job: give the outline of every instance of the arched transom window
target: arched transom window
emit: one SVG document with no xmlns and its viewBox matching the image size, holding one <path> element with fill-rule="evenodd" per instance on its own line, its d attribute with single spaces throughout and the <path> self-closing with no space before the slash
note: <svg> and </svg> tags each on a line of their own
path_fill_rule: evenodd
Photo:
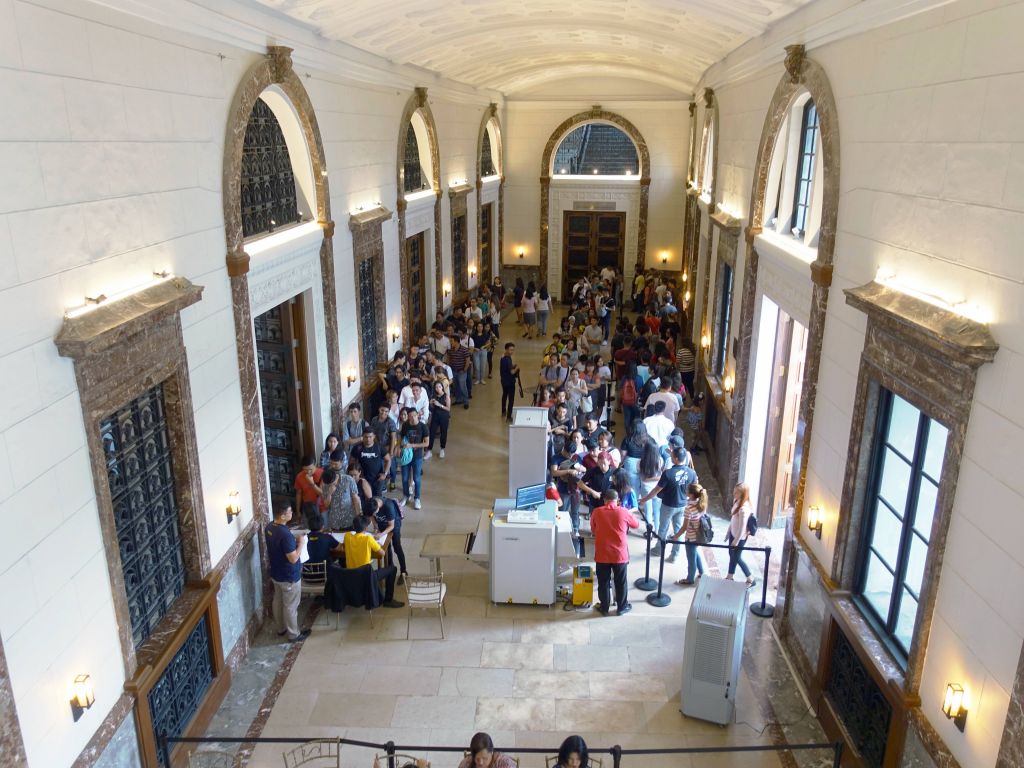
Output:
<svg viewBox="0 0 1024 768">
<path fill-rule="evenodd" d="M 765 213 L 766 229 L 792 237 L 803 244 L 812 247 L 816 246 L 821 218 L 821 190 L 822 168 L 819 160 L 820 146 L 820 129 L 817 108 L 809 94 L 805 93 L 794 101 L 788 112 L 774 149 L 769 170 Z"/>
<path fill-rule="evenodd" d="M 614 176 L 634 176 L 640 173 L 639 160 L 636 146 L 630 136 L 617 127 L 605 123 L 593 122 L 577 126 L 564 137 L 555 151 L 552 172 L 557 175 Z"/>
</svg>

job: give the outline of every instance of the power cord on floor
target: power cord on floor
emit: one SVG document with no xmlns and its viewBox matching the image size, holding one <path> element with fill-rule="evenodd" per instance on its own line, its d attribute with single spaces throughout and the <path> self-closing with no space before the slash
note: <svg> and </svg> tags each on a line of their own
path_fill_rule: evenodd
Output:
<svg viewBox="0 0 1024 768">
<path fill-rule="evenodd" d="M 592 608 L 592 603 L 585 603 L 577 605 L 572 602 L 572 598 L 573 594 L 571 590 L 563 586 L 559 586 L 557 590 L 557 598 L 563 599 L 563 611 L 568 612 L 573 612 Z"/>
</svg>

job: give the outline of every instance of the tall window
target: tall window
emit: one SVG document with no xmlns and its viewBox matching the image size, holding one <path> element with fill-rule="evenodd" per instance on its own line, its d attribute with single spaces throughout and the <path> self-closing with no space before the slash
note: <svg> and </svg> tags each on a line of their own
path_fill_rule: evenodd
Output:
<svg viewBox="0 0 1024 768">
<path fill-rule="evenodd" d="M 261 99 L 257 99 L 251 112 L 245 134 L 240 182 L 243 236 L 247 238 L 259 234 L 273 232 L 275 228 L 298 222 L 300 218 L 295 181 L 287 145 L 278 120 L 268 105 Z"/>
<path fill-rule="evenodd" d="M 856 592 L 861 606 L 904 662 L 909 651 L 918 609 L 933 518 L 935 514 L 948 430 L 902 398 L 882 388 L 872 455 L 871 476 L 865 510 L 858 579 Z"/>
<path fill-rule="evenodd" d="M 817 142 L 819 127 L 818 114 L 813 100 L 808 100 L 803 111 L 797 171 L 794 187 L 794 198 L 791 225 L 793 234 L 798 237 L 802 237 L 806 231 L 811 203 Z"/>
<path fill-rule="evenodd" d="M 714 123 L 710 123 L 706 134 L 705 149 L 701 179 L 701 190 L 702 194 L 710 195 L 712 189 L 714 168 Z"/>
<path fill-rule="evenodd" d="M 134 644 L 136 648 L 143 643 L 185 586 L 185 572 L 166 418 L 163 385 L 157 385 L 101 422 L 100 428 Z"/>
<path fill-rule="evenodd" d="M 485 131 L 484 137 L 482 142 L 480 163 L 481 167 L 481 176 L 484 177 L 496 175 L 498 172 L 494 163 L 491 142 L 490 133 Z"/>
<path fill-rule="evenodd" d="M 404 193 L 411 193 L 426 189 L 427 186 L 420 161 L 419 148 L 414 128 L 410 121 L 407 130 L 404 157 Z"/>
<path fill-rule="evenodd" d="M 358 265 L 358 279 L 360 323 L 360 343 L 362 354 L 363 373 L 364 381 L 372 380 L 375 376 L 379 360 L 378 355 L 378 334 L 376 297 L 374 291 L 374 283 L 377 278 L 374 268 L 376 259 L 366 258 Z"/>
<path fill-rule="evenodd" d="M 718 312 L 716 320 L 714 370 L 717 375 L 723 375 L 728 351 L 728 342 L 730 327 L 733 281 L 733 268 L 727 263 L 723 261 L 721 265 Z"/>
<path fill-rule="evenodd" d="M 463 214 L 453 218 L 452 241 L 452 263 L 454 278 L 453 283 L 456 297 L 468 290 L 467 234 L 467 216 Z"/>
<path fill-rule="evenodd" d="M 586 175 L 635 175 L 639 173 L 639 161 L 636 146 L 631 138 L 623 131 L 615 126 L 602 123 L 587 123 L 572 130 L 562 140 L 555 151 L 553 174 Z"/>
</svg>

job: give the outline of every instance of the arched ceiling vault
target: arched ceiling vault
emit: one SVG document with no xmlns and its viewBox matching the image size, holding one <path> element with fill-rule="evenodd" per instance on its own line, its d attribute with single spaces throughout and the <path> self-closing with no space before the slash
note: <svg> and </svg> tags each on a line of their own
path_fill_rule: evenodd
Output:
<svg viewBox="0 0 1024 768">
<path fill-rule="evenodd" d="M 385 4 L 377 0 L 256 0 L 316 28 L 325 38 L 341 41 L 398 63 L 418 66 L 457 81 L 514 95 L 514 91 L 569 76 L 578 77 L 591 65 L 595 74 L 647 80 L 690 94 L 706 68 L 809 0 L 578 0 L 572 3 L 561 0 L 393 0 Z"/>
</svg>

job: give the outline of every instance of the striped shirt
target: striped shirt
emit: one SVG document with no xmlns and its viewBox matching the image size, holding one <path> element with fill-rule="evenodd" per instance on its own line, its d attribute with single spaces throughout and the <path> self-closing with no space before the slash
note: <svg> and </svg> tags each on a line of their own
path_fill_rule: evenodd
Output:
<svg viewBox="0 0 1024 768">
<path fill-rule="evenodd" d="M 693 352 L 684 346 L 680 346 L 676 352 L 676 366 L 680 373 L 694 372 L 695 368 L 695 357 Z"/>
<path fill-rule="evenodd" d="M 448 364 L 454 372 L 461 372 L 467 369 L 471 355 L 470 349 L 464 345 L 459 345 L 458 349 L 454 348 L 448 351 Z"/>
</svg>

